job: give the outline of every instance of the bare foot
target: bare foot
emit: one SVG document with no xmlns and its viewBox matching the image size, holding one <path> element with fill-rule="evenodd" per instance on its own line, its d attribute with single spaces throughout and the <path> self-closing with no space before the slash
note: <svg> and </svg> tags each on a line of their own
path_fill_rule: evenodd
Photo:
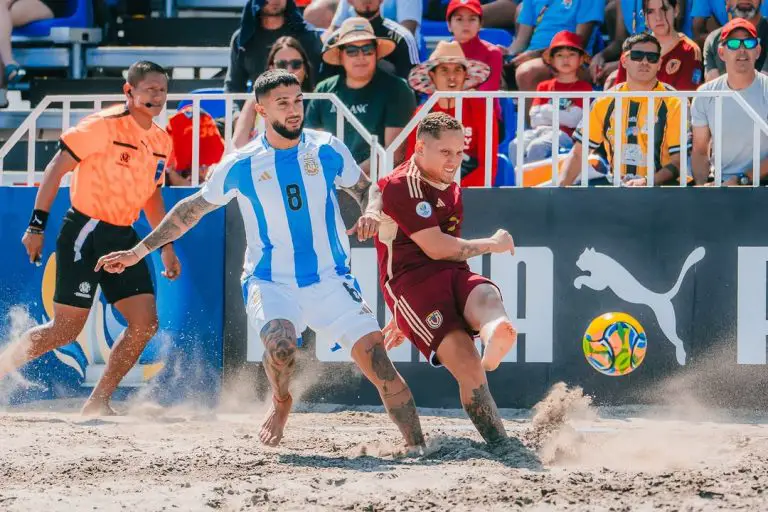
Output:
<svg viewBox="0 0 768 512">
<path fill-rule="evenodd" d="M 271 409 L 268 412 L 259 434 L 259 438 L 263 444 L 270 446 L 274 446 L 278 445 L 283 436 L 283 431 L 289 415 L 292 405 L 292 397 L 288 394 L 288 398 L 283 401 L 279 401 L 273 396 Z"/>
<path fill-rule="evenodd" d="M 109 405 L 108 401 L 91 400 L 90 398 L 85 404 L 81 410 L 81 414 L 84 416 L 115 416 L 119 414 Z"/>
<path fill-rule="evenodd" d="M 509 320 L 500 320 L 484 326 L 481 335 L 481 339 L 489 340 L 486 344 L 482 360 L 482 366 L 487 371 L 493 371 L 498 367 L 501 361 L 517 341 L 517 332 Z"/>
</svg>

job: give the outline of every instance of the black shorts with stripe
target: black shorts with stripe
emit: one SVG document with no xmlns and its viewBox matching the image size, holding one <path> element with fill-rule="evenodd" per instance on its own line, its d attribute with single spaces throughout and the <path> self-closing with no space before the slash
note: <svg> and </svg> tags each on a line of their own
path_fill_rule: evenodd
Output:
<svg viewBox="0 0 768 512">
<path fill-rule="evenodd" d="M 112 304 L 126 298 L 143 294 L 154 294 L 154 288 L 148 265 L 144 260 L 133 266 L 125 269 L 122 274 L 111 274 L 103 270 L 95 273 L 94 269 L 100 257 L 114 251 L 131 249 L 140 241 L 133 227 L 112 225 L 89 217 L 71 208 L 65 216 L 56 244 L 56 277 L 54 302 L 81 308 L 90 308 L 96 295 L 99 285 L 107 301 Z"/>
</svg>

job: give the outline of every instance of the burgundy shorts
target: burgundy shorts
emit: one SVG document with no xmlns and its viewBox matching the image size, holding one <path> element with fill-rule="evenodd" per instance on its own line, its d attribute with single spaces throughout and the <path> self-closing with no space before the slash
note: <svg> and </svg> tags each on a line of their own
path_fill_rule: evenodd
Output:
<svg viewBox="0 0 768 512">
<path fill-rule="evenodd" d="M 384 292 L 385 299 L 396 320 L 398 327 L 426 358 L 433 366 L 441 366 L 436 357 L 438 347 L 447 334 L 456 330 L 463 330 L 472 336 L 476 334 L 464 319 L 464 311 L 467 300 L 472 290 L 479 285 L 486 283 L 497 286 L 485 277 L 463 269 L 448 268 L 438 271 L 416 285 L 389 287 Z"/>
</svg>

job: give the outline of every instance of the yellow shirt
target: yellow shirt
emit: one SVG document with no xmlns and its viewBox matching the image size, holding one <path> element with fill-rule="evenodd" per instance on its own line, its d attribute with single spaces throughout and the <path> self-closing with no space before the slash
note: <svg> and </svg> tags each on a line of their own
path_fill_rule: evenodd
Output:
<svg viewBox="0 0 768 512">
<path fill-rule="evenodd" d="M 621 175 L 630 174 L 647 176 L 648 133 L 646 128 L 648 100 L 645 96 L 635 98 L 622 98 L 622 166 Z M 674 97 L 658 98 L 653 99 L 656 115 L 654 142 L 655 171 L 658 171 L 669 163 L 672 155 L 679 154 L 681 150 L 681 98 Z M 614 145 L 615 97 L 601 97 L 594 102 L 590 111 L 589 144 L 590 149 L 594 150 L 604 144 L 609 162 L 613 165 L 614 153 Z M 652 91 L 674 91 L 672 87 L 658 81 Z M 583 144 L 582 126 L 575 130 L 573 138 Z M 628 91 L 628 85 L 624 83 L 617 87 L 617 91 Z"/>
</svg>

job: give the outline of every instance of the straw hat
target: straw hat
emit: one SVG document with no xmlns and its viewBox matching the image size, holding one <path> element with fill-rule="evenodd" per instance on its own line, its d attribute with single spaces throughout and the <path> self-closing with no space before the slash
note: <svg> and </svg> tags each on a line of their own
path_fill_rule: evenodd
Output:
<svg viewBox="0 0 768 512">
<path fill-rule="evenodd" d="M 489 78 L 491 69 L 487 64 L 476 60 L 466 59 L 459 43 L 455 41 L 450 42 L 440 41 L 429 59 L 425 62 L 414 67 L 409 74 L 408 81 L 410 86 L 418 92 L 429 94 L 435 93 L 435 86 L 429 74 L 437 66 L 444 63 L 454 63 L 461 64 L 466 70 L 467 76 L 464 85 L 464 90 L 472 89 L 483 83 Z"/>
<path fill-rule="evenodd" d="M 353 17 L 344 21 L 340 27 L 331 37 L 332 43 L 323 52 L 323 60 L 330 65 L 341 65 L 340 55 L 342 46 L 352 43 L 372 40 L 377 42 L 377 59 L 381 59 L 387 56 L 394 51 L 396 47 L 396 43 L 390 39 L 377 37 L 369 21 L 361 17 Z"/>
</svg>

